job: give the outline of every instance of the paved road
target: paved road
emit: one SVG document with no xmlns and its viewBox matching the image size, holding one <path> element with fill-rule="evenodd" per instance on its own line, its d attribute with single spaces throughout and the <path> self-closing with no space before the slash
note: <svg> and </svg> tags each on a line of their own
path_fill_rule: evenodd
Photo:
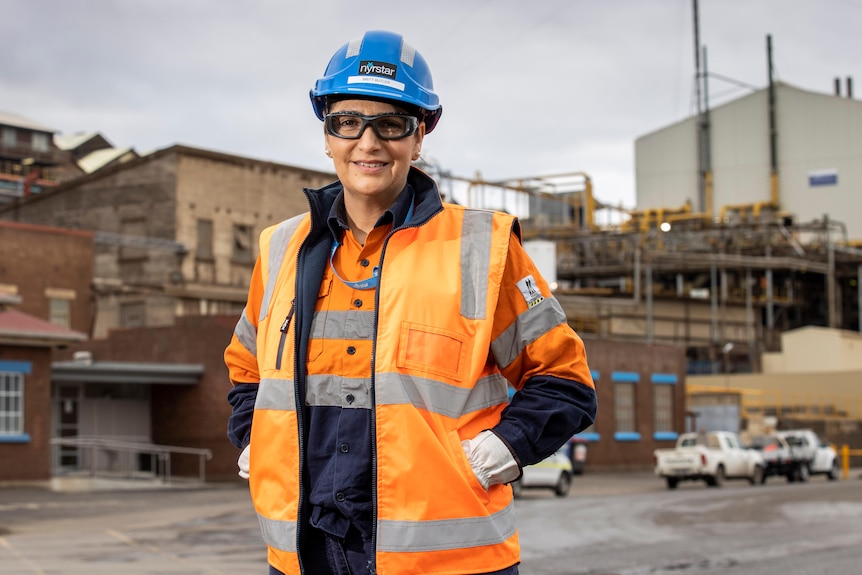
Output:
<svg viewBox="0 0 862 575">
<path fill-rule="evenodd" d="M 829 482 L 819 477 L 804 485 L 773 482 L 755 488 L 744 483 L 729 483 L 722 489 L 709 489 L 700 484 L 684 484 L 674 491 L 665 490 L 664 483 L 647 473 L 615 474 L 588 473 L 576 479 L 569 498 L 555 498 L 550 491 L 528 491 L 517 503 L 523 554 L 522 575 L 633 575 L 652 574 L 703 575 L 708 574 L 737 575 L 833 573 L 858 573 L 858 550 L 862 544 L 862 482 L 857 474 L 847 481 Z M 202 489 L 58 493 L 32 488 L 0 488 L 0 572 L 4 575 L 106 574 L 143 575 L 265 575 L 265 555 L 246 487 L 240 484 L 215 484 Z"/>
</svg>

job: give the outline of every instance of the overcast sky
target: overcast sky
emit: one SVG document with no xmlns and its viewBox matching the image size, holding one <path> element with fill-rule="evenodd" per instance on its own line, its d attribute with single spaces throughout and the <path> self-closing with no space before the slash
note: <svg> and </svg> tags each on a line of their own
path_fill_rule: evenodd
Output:
<svg viewBox="0 0 862 575">
<path fill-rule="evenodd" d="M 0 108 L 66 133 L 97 131 L 118 147 L 130 146 L 141 152 L 182 144 L 321 170 L 332 169 L 323 152 L 322 128 L 311 109 L 307 93 L 339 46 L 373 28 L 400 32 L 428 60 L 444 110 L 439 126 L 425 141 L 423 156 L 451 174 L 495 180 L 572 172 L 589 173 L 598 199 L 634 207 L 634 140 L 639 137 L 695 113 L 693 0 L 436 0 L 432 2 L 314 0 L 0 0 Z M 855 0 L 699 0 L 700 40 L 707 49 L 708 71 L 734 81 L 710 79 L 709 92 L 713 106 L 740 96 L 767 83 L 766 35 L 771 34 L 776 78 L 804 89 L 831 94 L 835 77 L 854 77 L 856 98 L 862 97 L 862 2 Z"/>
</svg>

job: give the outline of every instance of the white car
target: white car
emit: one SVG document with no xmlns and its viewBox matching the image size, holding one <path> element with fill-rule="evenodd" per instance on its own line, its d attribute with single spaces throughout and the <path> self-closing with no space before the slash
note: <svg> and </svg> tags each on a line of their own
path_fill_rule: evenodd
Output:
<svg viewBox="0 0 862 575">
<path fill-rule="evenodd" d="M 571 487 L 573 474 L 572 462 L 569 456 L 569 446 L 567 442 L 553 454 L 540 462 L 523 468 L 522 476 L 519 480 L 512 483 L 514 497 L 519 497 L 523 489 L 532 488 L 551 488 L 558 497 L 565 497 L 569 492 Z"/>
</svg>

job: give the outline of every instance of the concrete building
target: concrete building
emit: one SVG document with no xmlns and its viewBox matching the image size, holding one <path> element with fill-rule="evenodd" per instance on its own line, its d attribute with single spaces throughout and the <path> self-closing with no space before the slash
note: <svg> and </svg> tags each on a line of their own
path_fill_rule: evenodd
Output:
<svg viewBox="0 0 862 575">
<path fill-rule="evenodd" d="M 693 210 L 717 218 L 723 223 L 769 218 L 776 213 L 800 223 L 822 220 L 825 215 L 844 226 L 836 232 L 836 241 L 862 242 L 862 163 L 862 102 L 848 97 L 811 92 L 780 82 L 775 82 L 771 98 L 768 87 L 708 110 L 708 170 L 711 178 L 709 194 L 705 199 L 699 196 L 699 169 L 697 133 L 703 118 L 695 116 L 640 137 L 635 141 L 637 210 L 664 210 L 669 216 L 689 205 Z M 772 182 L 774 154 L 776 182 Z"/>
</svg>

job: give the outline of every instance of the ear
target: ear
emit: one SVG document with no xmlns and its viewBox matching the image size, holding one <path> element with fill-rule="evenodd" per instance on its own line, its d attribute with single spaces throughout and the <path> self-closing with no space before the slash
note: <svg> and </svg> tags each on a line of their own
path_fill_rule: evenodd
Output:
<svg viewBox="0 0 862 575">
<path fill-rule="evenodd" d="M 416 133 L 416 138 L 414 144 L 412 159 L 415 161 L 419 158 L 421 151 L 422 143 L 424 139 L 425 131 L 426 126 L 424 121 L 420 123 Z"/>
</svg>

